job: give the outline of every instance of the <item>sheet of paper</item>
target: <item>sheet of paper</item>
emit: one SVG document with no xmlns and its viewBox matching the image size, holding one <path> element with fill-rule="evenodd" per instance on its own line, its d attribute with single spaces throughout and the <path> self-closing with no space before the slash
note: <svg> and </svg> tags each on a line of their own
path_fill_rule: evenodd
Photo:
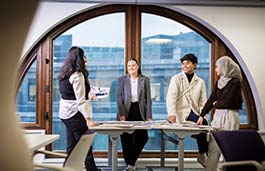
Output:
<svg viewBox="0 0 265 171">
<path fill-rule="evenodd" d="M 110 88 L 108 87 L 99 87 L 91 86 L 91 93 L 95 94 L 98 99 L 103 98 L 107 98 L 108 97 L 110 92 Z"/>
</svg>

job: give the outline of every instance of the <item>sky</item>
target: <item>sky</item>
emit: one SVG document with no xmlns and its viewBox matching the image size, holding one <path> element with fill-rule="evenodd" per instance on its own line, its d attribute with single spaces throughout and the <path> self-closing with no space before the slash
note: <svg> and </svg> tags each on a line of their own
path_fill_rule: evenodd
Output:
<svg viewBox="0 0 265 171">
<path fill-rule="evenodd" d="M 73 34 L 73 45 L 80 46 L 96 46 L 103 47 L 101 46 L 116 47 L 124 47 L 125 43 L 125 17 L 124 13 L 117 13 L 113 14 L 110 14 L 97 17 L 81 23 L 62 34 L 64 35 Z M 173 35 L 177 35 L 181 32 L 183 33 L 193 31 L 185 26 L 170 19 L 155 15 L 151 14 L 146 14 L 146 13 L 142 15 L 142 38 L 146 37 L 159 34 Z"/>
</svg>

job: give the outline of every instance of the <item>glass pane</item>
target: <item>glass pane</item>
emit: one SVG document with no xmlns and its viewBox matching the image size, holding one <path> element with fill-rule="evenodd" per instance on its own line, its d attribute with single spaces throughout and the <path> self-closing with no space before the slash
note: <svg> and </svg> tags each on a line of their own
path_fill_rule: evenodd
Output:
<svg viewBox="0 0 265 171">
<path fill-rule="evenodd" d="M 24 78 L 18 92 L 16 102 L 17 113 L 19 117 L 21 123 L 36 123 L 36 60 L 31 66 Z"/>
<path fill-rule="evenodd" d="M 210 88 L 210 83 L 209 81 L 210 77 L 209 73 L 210 45 L 206 40 L 197 33 L 185 26 L 173 20 L 152 14 L 143 13 L 142 16 L 142 67 L 143 74 L 150 78 L 152 102 L 153 118 L 155 120 L 167 120 L 166 100 L 167 90 L 172 76 L 180 72 L 181 72 L 181 64 L 179 59 L 187 53 L 194 53 L 198 58 L 198 65 L 196 71 L 197 75 L 204 79 L 208 95 Z M 150 131 L 148 144 L 145 146 L 145 150 L 160 150 L 160 131 Z M 189 137 L 185 139 L 185 150 L 197 150 L 197 145 L 195 139 Z M 177 150 L 178 146 L 166 140 L 166 150 Z"/>
<path fill-rule="evenodd" d="M 246 106 L 245 102 L 245 98 L 243 97 L 242 111 L 241 109 L 239 112 L 240 120 L 240 124 L 248 124 L 248 118 Z"/>
<path fill-rule="evenodd" d="M 66 145 L 65 128 L 58 116 L 58 111 L 60 96 L 57 77 L 61 66 L 65 58 L 68 51 L 71 46 L 80 46 L 85 52 L 86 58 L 87 56 L 90 85 L 96 87 L 110 87 L 110 95 L 106 98 L 99 99 L 92 102 L 93 112 L 93 121 L 116 120 L 116 97 L 115 93 L 116 85 L 116 81 L 118 77 L 124 74 L 125 36 L 125 13 L 115 13 L 94 18 L 84 22 L 70 29 L 54 40 L 54 72 L 53 95 L 53 133 L 60 134 L 61 136 L 60 140 L 53 144 L 53 150 L 66 150 Z M 97 134 L 95 138 L 93 148 L 96 150 L 107 150 L 108 137 L 102 134 Z"/>
</svg>

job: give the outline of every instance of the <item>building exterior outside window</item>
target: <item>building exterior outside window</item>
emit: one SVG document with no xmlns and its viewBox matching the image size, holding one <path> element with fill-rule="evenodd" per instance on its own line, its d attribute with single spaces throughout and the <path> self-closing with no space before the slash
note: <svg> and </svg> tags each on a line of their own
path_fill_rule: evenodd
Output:
<svg viewBox="0 0 265 171">
<path fill-rule="evenodd" d="M 101 87 L 110 87 L 110 94 L 108 98 L 96 100 L 92 102 L 93 110 L 93 119 L 96 121 L 107 121 L 116 119 L 116 81 L 118 77 L 124 74 L 125 54 L 125 32 L 124 13 L 115 13 L 94 18 L 86 21 L 75 26 L 62 34 L 53 40 L 53 96 L 52 107 L 53 113 L 52 132 L 61 135 L 60 141 L 53 143 L 53 150 L 65 150 L 65 138 L 64 126 L 58 116 L 60 93 L 59 93 L 57 76 L 68 51 L 71 46 L 77 45 L 84 49 L 88 61 L 89 79 L 92 86 Z M 194 53 L 199 59 L 199 63 L 195 72 L 205 81 L 208 95 L 209 97 L 210 89 L 210 65 L 211 44 L 204 38 L 200 34 L 177 22 L 163 17 L 142 13 L 141 61 L 141 68 L 144 75 L 150 77 L 153 117 L 154 120 L 167 120 L 167 114 L 165 102 L 167 91 L 171 76 L 181 71 L 181 64 L 179 60 L 185 53 Z M 17 99 L 17 112 L 20 117 L 20 121 L 26 123 L 32 123 L 36 122 L 36 78 L 36 63 L 33 63 L 25 77 L 18 92 Z M 144 149 L 145 150 L 160 150 L 160 131 L 149 131 L 149 140 Z M 175 27 L 176 33 L 165 32 L 162 30 L 157 30 L 148 35 L 150 28 L 156 28 L 149 23 L 147 24 L 152 27 L 147 28 L 145 23 L 149 22 L 148 17 L 159 23 L 165 27 Z M 107 150 L 108 147 L 102 144 L 107 144 L 108 139 L 107 135 L 97 134 L 94 145 L 93 146 L 95 150 Z M 194 139 L 188 137 L 185 141 L 185 150 L 197 150 L 197 146 Z M 107 27 L 109 21 L 119 23 L 113 30 L 122 28 L 123 32 L 115 32 L 111 33 L 112 29 Z M 247 118 L 245 105 L 244 105 L 240 115 L 241 123 L 247 123 Z M 166 150 L 176 150 L 178 146 L 166 141 Z M 78 44 L 77 38 L 85 37 L 85 34 L 90 35 L 82 44 Z M 179 26 L 184 27 L 185 31 L 178 30 Z M 89 30 L 92 28 L 101 28 L 98 30 Z M 75 31 L 79 28 L 84 31 Z M 116 37 L 110 37 L 113 33 Z"/>
</svg>

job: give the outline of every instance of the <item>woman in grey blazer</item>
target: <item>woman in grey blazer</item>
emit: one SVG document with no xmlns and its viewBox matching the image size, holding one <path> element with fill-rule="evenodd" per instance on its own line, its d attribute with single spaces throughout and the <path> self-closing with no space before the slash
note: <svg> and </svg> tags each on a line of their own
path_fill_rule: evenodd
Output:
<svg viewBox="0 0 265 171">
<path fill-rule="evenodd" d="M 152 104 L 150 90 L 150 83 L 149 78 L 141 74 L 141 70 L 138 62 L 134 57 L 128 61 L 127 66 L 128 74 L 118 78 L 117 91 L 117 108 L 118 106 L 117 120 L 122 121 L 152 121 L 152 110 L 151 108 Z M 123 154 L 127 167 L 125 170 L 131 171 L 135 170 L 135 164 L 147 141 L 148 137 L 147 130 L 136 130 L 133 134 L 123 133 L 121 136 L 121 142 L 123 150 Z"/>
</svg>

